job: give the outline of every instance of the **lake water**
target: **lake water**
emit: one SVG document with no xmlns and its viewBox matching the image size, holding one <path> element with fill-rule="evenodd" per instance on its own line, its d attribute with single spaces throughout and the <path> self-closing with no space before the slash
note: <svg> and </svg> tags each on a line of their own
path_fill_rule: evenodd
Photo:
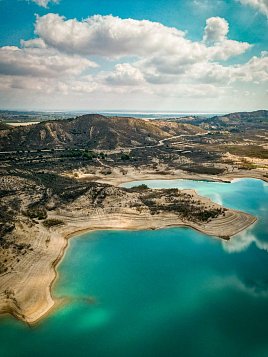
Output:
<svg viewBox="0 0 268 357">
<path fill-rule="evenodd" d="M 199 192 L 226 206 L 252 213 L 260 219 L 255 225 L 227 242 L 184 228 L 174 228 L 156 231 L 100 231 L 83 235 L 71 240 L 69 248 L 64 259 L 58 267 L 60 277 L 54 287 L 53 292 L 56 297 L 69 297 L 69 303 L 55 311 L 38 326 L 30 328 L 12 318 L 1 318 L 0 323 L 0 357 L 71 356 L 110 357 L 146 356 L 153 357 L 186 356 L 211 357 L 241 356 L 268 357 L 268 185 L 260 180 L 244 179 L 229 184 L 181 180 L 144 182 L 151 187 L 165 187 L 194 188 Z M 87 300 L 92 296 L 92 304 Z M 132 183 L 124 186 L 136 185 Z"/>
</svg>

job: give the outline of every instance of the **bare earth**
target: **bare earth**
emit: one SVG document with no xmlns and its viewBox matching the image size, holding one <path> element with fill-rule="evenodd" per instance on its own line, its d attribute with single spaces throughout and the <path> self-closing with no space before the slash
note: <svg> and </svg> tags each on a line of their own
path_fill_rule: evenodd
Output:
<svg viewBox="0 0 268 357">
<path fill-rule="evenodd" d="M 137 181 L 154 180 L 172 180 L 181 179 L 198 180 L 202 181 L 203 180 L 219 182 L 230 182 L 235 179 L 244 178 L 254 178 L 262 180 L 268 182 L 268 177 L 263 176 L 261 172 L 255 171 L 241 170 L 238 172 L 230 173 L 223 175 L 218 176 L 214 175 L 200 174 L 192 173 L 188 173 L 182 170 L 174 170 L 165 174 L 161 173 L 166 169 L 164 168 L 159 172 L 149 169 L 147 170 L 143 168 L 141 169 L 137 169 L 131 166 L 124 168 L 124 174 L 119 168 L 113 168 L 111 174 L 107 175 L 103 175 L 101 169 L 93 173 L 89 173 L 82 171 L 76 171 L 75 176 L 80 179 L 91 180 L 98 182 L 110 184 L 117 186 L 127 182 Z M 70 177 L 74 177 L 74 174 L 69 174 Z"/>
<path fill-rule="evenodd" d="M 126 200 L 120 207 L 114 207 L 112 201 L 107 205 L 92 212 L 85 204 L 83 197 L 66 209 L 59 209 L 56 213 L 50 214 L 48 218 L 54 218 L 61 219 L 66 224 L 47 229 L 41 224 L 30 227 L 21 223 L 16 228 L 15 235 L 20 238 L 21 242 L 29 242 L 29 237 L 32 244 L 32 251 L 23 256 L 14 265 L 11 273 L 1 274 L 0 279 L 0 314 L 9 313 L 17 318 L 30 324 L 36 323 L 48 313 L 56 303 L 52 295 L 51 288 L 56 277 L 56 266 L 62 258 L 68 243 L 68 238 L 85 231 L 112 229 L 120 230 L 124 229 L 133 230 L 157 229 L 174 226 L 189 226 L 208 235 L 227 239 L 245 229 L 255 222 L 256 218 L 243 212 L 227 209 L 225 214 L 204 223 L 198 223 L 179 218 L 176 214 L 169 212 L 153 215 L 148 211 L 139 212 L 136 208 L 132 208 Z M 101 177 L 99 181 L 111 183 L 117 185 L 123 182 L 134 180 L 184 178 L 204 179 L 204 176 L 196 176 L 168 175 L 160 175 L 143 172 L 138 173 L 129 171 L 127 175 L 117 174 L 107 177 Z M 220 206 L 203 197 L 198 196 L 194 190 L 183 190 L 205 205 L 216 208 Z M 229 176 L 222 180 L 230 180 Z M 84 174 L 79 178 L 86 178 Z"/>
</svg>

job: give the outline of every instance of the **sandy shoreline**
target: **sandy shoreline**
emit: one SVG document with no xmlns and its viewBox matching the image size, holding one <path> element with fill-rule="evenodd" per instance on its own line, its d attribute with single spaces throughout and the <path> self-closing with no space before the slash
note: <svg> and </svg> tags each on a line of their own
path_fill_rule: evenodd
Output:
<svg viewBox="0 0 268 357">
<path fill-rule="evenodd" d="M 77 178 L 81 180 L 90 180 L 102 183 L 110 184 L 115 186 L 119 186 L 125 183 L 130 182 L 136 181 L 155 180 L 188 180 L 201 181 L 222 182 L 229 183 L 236 179 L 250 178 L 257 179 L 261 180 L 268 183 L 268 175 L 266 178 L 262 172 L 249 171 L 247 170 L 241 172 L 230 173 L 223 175 L 211 175 L 190 173 L 180 170 L 176 170 L 172 173 L 163 174 L 156 171 L 147 171 L 143 169 L 138 170 L 131 167 L 128 167 L 125 174 L 123 174 L 118 170 L 113 170 L 112 174 L 106 175 L 95 173 L 96 174 L 79 173 Z"/>
<path fill-rule="evenodd" d="M 61 303 L 57 303 L 57 299 L 53 295 L 53 287 L 59 278 L 59 273 L 57 268 L 60 263 L 64 258 L 68 248 L 70 239 L 72 238 L 76 238 L 84 234 L 88 233 L 92 233 L 98 231 L 103 231 L 107 230 L 111 231 L 113 230 L 118 231 L 122 230 L 129 231 L 135 231 L 158 230 L 172 228 L 190 228 L 195 230 L 198 232 L 205 234 L 202 230 L 192 226 L 189 224 L 171 224 L 173 225 L 168 225 L 156 228 L 143 228 L 142 226 L 138 227 L 130 227 L 123 229 L 118 229 L 111 227 L 105 227 L 97 229 L 87 228 L 73 232 L 65 236 L 66 244 L 63 248 L 62 254 L 58 258 L 53 264 L 55 276 L 51 283 L 49 287 L 51 296 L 54 302 L 53 306 L 47 310 L 47 312 L 42 315 L 34 321 L 29 324 L 34 326 L 39 324 L 45 318 L 52 313 L 52 310 L 56 310 L 59 304 Z M 248 227 L 243 227 L 233 235 L 235 235 L 246 229 Z M 257 222 L 257 217 L 253 217 L 255 218 L 250 225 L 252 225 Z M 211 236 L 209 237 L 217 239 L 218 237 Z M 227 240 L 233 236 L 231 236 L 225 240 Z M 224 237 L 219 239 L 225 239 Z"/>
<path fill-rule="evenodd" d="M 59 301 L 53 297 L 53 287 L 58 277 L 57 266 L 64 257 L 67 250 L 70 238 L 76 237 L 84 233 L 99 230 L 142 230 L 161 229 L 171 227 L 189 227 L 198 231 L 204 234 L 225 239 L 235 235 L 255 223 L 257 219 L 249 214 L 242 212 L 228 209 L 227 216 L 214 219 L 210 222 L 205 224 L 198 224 L 181 220 L 177 216 L 169 214 L 160 214 L 156 216 L 137 214 L 131 211 L 114 214 L 108 213 L 95 216 L 75 216 L 67 215 L 63 212 L 55 217 L 64 219 L 65 225 L 58 228 L 47 230 L 40 226 L 28 234 L 36 236 L 35 241 L 36 247 L 33 256 L 17 264 L 17 275 L 0 277 L 1 284 L 3 282 L 3 290 L 9 286 L 14 287 L 16 299 L 3 298 L 0 292 L 0 313 L 4 314 L 8 313 L 21 320 L 31 325 L 38 323 L 54 309 L 58 306 Z M 138 176 L 132 177 L 128 175 L 115 178 L 107 177 L 110 183 L 119 185 L 124 182 L 132 181 L 131 178 L 135 180 L 158 179 L 177 179 L 181 178 L 186 179 L 185 177 L 173 177 L 176 175 L 155 175 L 148 177 L 149 173 Z M 208 176 L 195 175 L 195 180 L 209 180 Z M 214 177 L 214 181 L 218 181 L 229 182 L 225 177 L 221 179 Z M 198 199 L 207 202 L 211 200 L 198 195 Z M 193 179 L 192 175 L 186 178 Z M 230 181 L 233 178 L 227 177 Z"/>
</svg>

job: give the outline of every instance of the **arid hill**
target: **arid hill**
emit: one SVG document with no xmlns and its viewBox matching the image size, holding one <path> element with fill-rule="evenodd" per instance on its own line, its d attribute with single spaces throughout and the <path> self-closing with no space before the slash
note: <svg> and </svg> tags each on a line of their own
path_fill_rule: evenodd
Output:
<svg viewBox="0 0 268 357">
<path fill-rule="evenodd" d="M 265 127 L 267 128 L 268 120 L 268 110 L 259 110 L 257 111 L 249 112 L 245 112 L 231 113 L 226 115 L 218 116 L 213 117 L 206 120 L 206 122 L 212 125 L 221 127 L 225 127 L 229 129 L 233 127 L 240 128 L 251 128 L 255 129 L 256 127 L 260 128 Z"/>
<path fill-rule="evenodd" d="M 11 130 L 5 130 L 0 132 L 0 150 L 25 150 L 36 149 L 69 148 L 108 149 L 139 146 L 156 144 L 162 139 L 181 134 L 195 134 L 203 131 L 201 129 L 192 125 L 149 120 L 145 120 L 132 118 L 110 117 L 91 114 L 93 115 L 85 115 L 71 119 L 49 121 L 24 127 L 18 127 Z"/>
<path fill-rule="evenodd" d="M 180 123 L 186 123 L 186 124 L 190 123 L 198 126 L 204 124 L 210 125 L 212 127 L 221 128 L 225 130 L 229 130 L 235 128 L 239 129 L 240 127 L 244 129 L 246 127 L 250 129 L 254 129 L 257 128 L 261 129 L 263 128 L 267 128 L 268 122 L 268 110 L 256 110 L 258 111 L 246 112 L 239 112 L 213 116 L 214 117 L 190 116 L 178 118 L 172 119 L 174 118 L 168 119 L 168 121 Z"/>
</svg>

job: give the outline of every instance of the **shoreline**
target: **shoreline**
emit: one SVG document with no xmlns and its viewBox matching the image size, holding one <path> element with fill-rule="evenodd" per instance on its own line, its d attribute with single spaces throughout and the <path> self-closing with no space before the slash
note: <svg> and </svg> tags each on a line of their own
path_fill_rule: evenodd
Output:
<svg viewBox="0 0 268 357">
<path fill-rule="evenodd" d="M 103 226 L 98 222 L 94 222 L 94 219 L 88 222 L 85 226 L 83 221 L 72 221 L 72 217 L 68 222 L 71 226 L 66 225 L 65 227 L 57 229 L 51 229 L 46 233 L 53 239 L 59 237 L 62 243 L 58 249 L 58 253 L 56 257 L 50 264 L 49 272 L 47 274 L 47 280 L 49 280 L 49 284 L 46 291 L 45 301 L 41 301 L 41 307 L 37 313 L 36 311 L 30 316 L 24 316 L 24 314 L 19 313 L 20 307 L 15 305 L 13 307 L 9 306 L 4 309 L 0 307 L 0 314 L 10 314 L 17 319 L 26 323 L 30 326 L 35 326 L 42 322 L 53 310 L 60 306 L 58 299 L 53 296 L 53 287 L 59 277 L 59 273 L 57 267 L 64 258 L 68 248 L 70 239 L 77 237 L 85 233 L 90 233 L 101 230 L 155 230 L 179 227 L 185 227 L 190 228 L 209 236 L 227 240 L 246 229 L 257 221 L 257 218 L 243 212 L 230 209 L 227 211 L 238 220 L 244 218 L 239 228 L 237 230 L 234 223 L 233 233 L 225 236 L 218 235 L 214 232 L 217 232 L 217 219 L 215 220 L 207 227 L 191 222 L 185 222 L 175 217 L 161 214 L 157 217 L 148 216 L 138 217 L 130 213 L 126 214 L 120 213 L 116 215 L 115 220 L 111 219 L 111 215 L 106 214 L 107 217 L 102 217 L 107 223 L 111 220 L 112 224 Z M 201 196 L 197 196 L 202 200 L 209 200 L 208 198 Z M 170 180 L 166 175 L 162 175 L 166 180 Z M 230 230 L 230 221 L 226 228 Z M 126 225 L 124 219 L 129 220 Z M 175 178 L 172 174 L 172 179 L 181 179 Z M 219 182 L 227 182 L 221 179 Z M 128 179 L 123 182 L 130 182 Z M 221 218 L 218 222 L 222 223 Z M 135 181 L 140 180 L 136 178 Z"/>
<path fill-rule="evenodd" d="M 53 310 L 57 310 L 61 304 L 59 301 L 57 304 L 58 299 L 53 296 L 53 287 L 54 285 L 60 277 L 58 270 L 59 265 L 63 260 L 65 256 L 71 240 L 79 237 L 84 234 L 90 234 L 99 231 L 140 231 L 161 230 L 175 228 L 187 228 L 192 229 L 197 232 L 206 235 L 212 239 L 220 239 L 228 241 L 233 237 L 253 225 L 257 223 L 258 219 L 259 218 L 255 217 L 252 223 L 246 227 L 242 228 L 234 234 L 227 237 L 218 237 L 213 235 L 209 235 L 201 229 L 198 229 L 198 227 L 194 227 L 190 224 L 185 223 L 169 225 L 165 226 L 160 226 L 156 228 L 141 228 L 130 227 L 122 229 L 112 228 L 114 227 L 90 228 L 83 228 L 68 234 L 64 238 L 66 244 L 62 248 L 62 252 L 60 256 L 52 263 L 52 267 L 54 270 L 55 277 L 51 282 L 49 286 L 50 294 L 52 299 L 54 303 L 44 314 L 40 315 L 37 319 L 32 322 L 22 321 L 27 323 L 31 327 L 37 326 L 52 313 Z M 12 314 L 13 317 L 18 318 Z"/>
<path fill-rule="evenodd" d="M 199 174 L 193 173 L 191 174 L 181 170 L 177 170 L 174 174 L 167 173 L 167 174 L 158 173 L 157 171 L 147 171 L 143 169 L 139 170 L 131 169 L 125 174 L 118 174 L 118 172 L 114 172 L 114 174 L 108 175 L 104 175 L 102 174 L 99 176 L 95 174 L 93 175 L 85 173 L 79 175 L 77 178 L 82 181 L 85 180 L 93 181 L 101 183 L 109 184 L 120 187 L 122 184 L 136 181 L 140 181 L 167 180 L 165 181 L 174 180 L 184 180 L 201 181 L 216 182 L 227 183 L 231 183 L 235 180 L 244 179 L 256 179 L 268 183 L 268 178 L 259 173 L 251 173 L 247 171 L 239 173 L 233 173 L 222 175 L 215 175 Z"/>
</svg>

